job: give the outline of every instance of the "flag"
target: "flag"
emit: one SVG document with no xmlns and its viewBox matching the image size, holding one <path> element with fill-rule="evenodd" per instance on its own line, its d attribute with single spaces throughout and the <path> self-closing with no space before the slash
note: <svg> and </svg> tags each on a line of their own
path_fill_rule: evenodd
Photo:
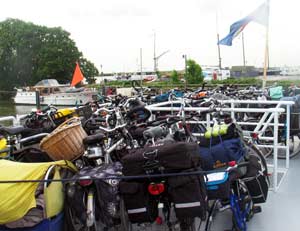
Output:
<svg viewBox="0 0 300 231">
<path fill-rule="evenodd" d="M 74 86 L 82 81 L 84 78 L 79 66 L 78 62 L 76 62 L 75 72 L 74 70 L 74 72 L 72 81 L 71 86 Z"/>
<path fill-rule="evenodd" d="M 239 35 L 248 24 L 252 21 L 254 21 L 258 23 L 267 27 L 268 26 L 269 10 L 269 5 L 266 1 L 250 14 L 244 18 L 234 23 L 230 26 L 230 31 L 228 35 L 224 38 L 217 44 L 230 46 L 232 45 L 232 40 Z"/>
</svg>

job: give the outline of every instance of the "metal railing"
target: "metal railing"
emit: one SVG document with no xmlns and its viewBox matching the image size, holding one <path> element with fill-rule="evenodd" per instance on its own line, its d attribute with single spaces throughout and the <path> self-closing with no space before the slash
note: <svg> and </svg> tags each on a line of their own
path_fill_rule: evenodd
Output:
<svg viewBox="0 0 300 231">
<path fill-rule="evenodd" d="M 276 193 L 284 177 L 278 182 L 278 173 L 282 171 L 284 176 L 285 176 L 289 167 L 289 155 L 290 157 L 289 148 L 290 124 L 290 107 L 295 103 L 291 101 L 267 101 L 245 100 L 225 100 L 221 103 L 231 105 L 227 108 L 216 108 L 217 111 L 230 112 L 233 119 L 236 119 L 236 113 L 240 112 L 253 113 L 264 113 L 256 122 L 238 121 L 237 123 L 241 125 L 253 125 L 254 128 L 252 132 L 257 133 L 260 139 L 263 140 L 270 141 L 270 144 L 260 144 L 259 147 L 273 148 L 273 162 L 274 163 L 267 165 L 273 169 L 273 189 Z M 151 111 L 168 111 L 174 113 L 181 113 L 181 115 L 189 111 L 201 113 L 209 110 L 211 108 L 203 107 L 185 107 L 183 100 L 174 100 L 176 101 L 171 101 L 159 103 L 147 106 L 147 109 Z M 279 169 L 278 166 L 278 149 L 285 149 L 286 162 L 285 163 L 285 168 Z M 286 128 L 286 141 L 284 145 L 279 145 L 278 138 L 278 128 L 281 127 Z M 206 124 L 207 127 L 211 126 L 212 122 L 211 114 L 207 113 L 205 121 L 199 121 L 198 123 Z M 279 114 L 286 112 L 286 123 L 279 123 Z M 272 127 L 273 131 L 272 137 L 264 135 L 268 127 Z M 242 104 L 247 104 L 260 105 L 260 107 L 253 106 L 250 108 L 241 107 Z M 262 108 L 263 105 L 272 105 L 275 107 L 266 108 Z"/>
</svg>

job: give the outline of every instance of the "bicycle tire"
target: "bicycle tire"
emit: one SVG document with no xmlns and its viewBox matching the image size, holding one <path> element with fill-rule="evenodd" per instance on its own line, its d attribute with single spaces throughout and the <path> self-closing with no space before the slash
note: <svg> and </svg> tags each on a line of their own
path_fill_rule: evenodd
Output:
<svg viewBox="0 0 300 231">
<path fill-rule="evenodd" d="M 125 231 L 131 231 L 132 229 L 132 225 L 129 219 L 125 205 L 125 203 L 122 197 L 120 199 L 120 209 L 119 207 L 120 215 L 120 219 L 121 223 L 120 226 L 120 230 Z"/>
<path fill-rule="evenodd" d="M 180 221 L 180 230 L 183 231 L 196 231 L 196 225 L 195 218 L 185 218 L 181 220 Z"/>
<path fill-rule="evenodd" d="M 236 183 L 236 188 L 230 198 L 230 202 L 232 213 L 232 218 L 233 230 L 238 231 L 245 231 L 247 230 L 247 226 L 246 222 L 250 220 L 253 216 L 253 208 L 254 204 L 251 197 L 247 187 L 243 181 L 239 179 Z"/>
</svg>

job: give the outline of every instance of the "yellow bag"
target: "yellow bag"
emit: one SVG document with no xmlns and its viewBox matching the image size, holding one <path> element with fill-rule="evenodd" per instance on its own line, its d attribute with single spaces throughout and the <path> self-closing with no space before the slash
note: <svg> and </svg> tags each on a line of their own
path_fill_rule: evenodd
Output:
<svg viewBox="0 0 300 231">
<path fill-rule="evenodd" d="M 7 141 L 4 137 L 0 139 L 0 151 L 6 149 L 7 149 Z M 4 158 L 5 157 L 7 156 L 7 152 L 3 152 L 5 153 L 0 153 L 0 157 Z"/>
<path fill-rule="evenodd" d="M 15 221 L 21 218 L 32 208 L 36 207 L 35 193 L 39 183 L 35 182 L 30 183 L 26 182 L 27 183 L 0 183 L 0 224 L 3 224 Z M 40 180 L 44 179 L 44 177 L 49 167 L 53 165 L 72 169 L 76 170 L 76 168 L 71 162 L 65 161 L 60 161 L 41 163 L 24 163 L 16 162 L 5 160 L 0 160 L 0 181 L 15 180 Z M 56 194 L 58 199 L 61 197 L 61 192 L 55 193 L 55 190 L 60 190 L 53 181 L 49 186 L 46 191 L 47 196 L 52 193 Z M 51 211 L 51 207 L 47 212 L 51 215 L 58 211 L 62 208 L 60 201 L 55 207 L 54 205 Z M 46 206 L 49 205 L 50 198 L 46 199 Z M 53 177 L 59 177 L 56 172 Z M 55 204 L 57 202 L 51 201 Z M 53 187 L 50 185 L 53 184 Z"/>
</svg>

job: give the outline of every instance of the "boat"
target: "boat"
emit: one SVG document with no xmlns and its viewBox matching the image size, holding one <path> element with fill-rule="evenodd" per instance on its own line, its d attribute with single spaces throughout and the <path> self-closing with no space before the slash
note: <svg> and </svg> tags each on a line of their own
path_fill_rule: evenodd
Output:
<svg viewBox="0 0 300 231">
<path fill-rule="evenodd" d="M 40 98 L 40 104 L 43 105 L 69 106 L 82 105 L 97 99 L 97 92 L 84 88 L 79 88 L 71 87 L 68 85 L 59 84 L 56 79 L 44 79 L 37 83 L 35 86 L 17 89 L 16 95 L 14 99 L 15 104 L 32 105 L 36 105 L 36 92 L 39 92 Z"/>
</svg>

